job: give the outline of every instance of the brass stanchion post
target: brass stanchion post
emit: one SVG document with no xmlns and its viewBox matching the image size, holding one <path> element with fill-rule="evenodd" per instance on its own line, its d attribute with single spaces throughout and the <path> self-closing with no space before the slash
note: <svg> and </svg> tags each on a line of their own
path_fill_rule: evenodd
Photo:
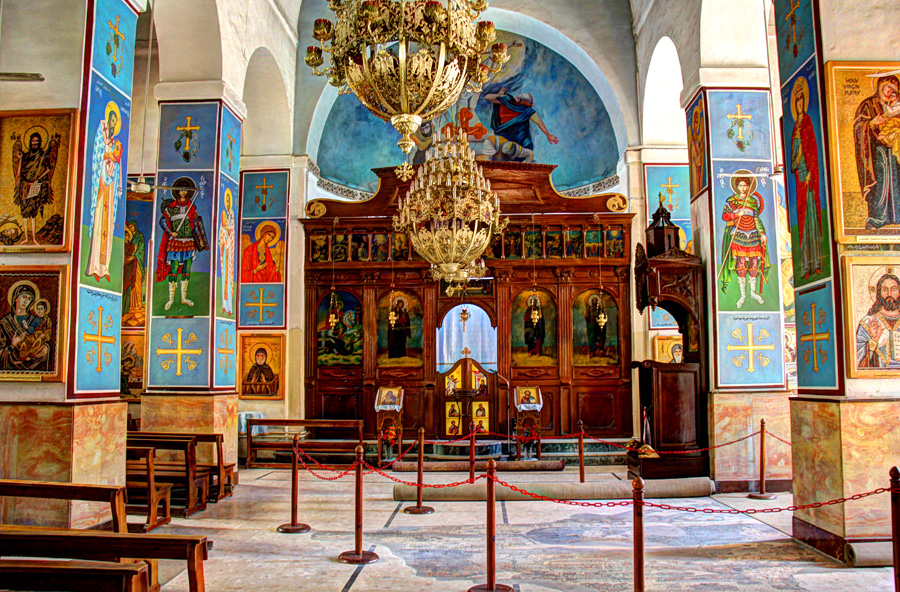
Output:
<svg viewBox="0 0 900 592">
<path fill-rule="evenodd" d="M 760 419 L 760 444 L 759 457 L 760 476 L 759 474 L 760 489 L 759 493 L 751 493 L 747 496 L 753 499 L 772 500 L 776 498 L 775 494 L 766 493 L 766 419 Z"/>
<path fill-rule="evenodd" d="M 633 481 L 633 490 L 634 550 L 634 588 L 635 592 L 645 592 L 644 553 L 644 535 L 643 512 L 644 488 L 644 480 L 640 477 L 636 477 Z"/>
<path fill-rule="evenodd" d="M 434 512 L 434 508 L 422 506 L 424 472 L 424 427 L 420 427 L 418 431 L 418 457 L 417 480 L 417 499 L 416 506 L 412 507 L 408 507 L 404 509 L 404 513 L 418 515 L 430 514 Z"/>
<path fill-rule="evenodd" d="M 895 592 L 900 592 L 900 468 L 895 466 L 890 469 L 891 503 L 892 531 L 893 565 L 894 571 L 893 575 Z"/>
<path fill-rule="evenodd" d="M 292 465 L 291 469 L 292 473 L 291 492 L 291 520 L 289 524 L 283 524 L 277 527 L 277 532 L 293 534 L 310 532 L 311 528 L 308 524 L 302 524 L 298 522 L 298 498 L 299 478 L 298 461 L 299 435 L 295 433 L 292 440 L 293 447 L 292 452 Z"/>
<path fill-rule="evenodd" d="M 584 436 L 583 421 L 579 419 L 577 423 L 579 431 L 578 440 L 579 468 L 579 475 L 581 484 L 585 482 Z"/>
<path fill-rule="evenodd" d="M 341 553 L 338 558 L 340 562 L 350 564 L 370 564 L 378 561 L 379 557 L 376 553 L 362 550 L 363 516 L 363 474 L 364 450 L 362 446 L 357 446 L 355 450 L 356 454 L 356 485 L 355 508 L 355 550 Z"/>
<path fill-rule="evenodd" d="M 470 421 L 470 439 L 469 462 L 469 477 L 470 481 L 474 480 L 475 466 L 475 447 L 476 443 L 475 436 L 475 426 L 474 421 Z"/>
<path fill-rule="evenodd" d="M 487 472 L 486 495 L 487 499 L 486 514 L 486 544 L 487 584 L 472 586 L 468 592 L 514 592 L 513 587 L 496 583 L 496 568 L 495 553 L 496 495 L 494 478 L 496 474 L 496 462 L 493 458 L 487 462 Z"/>
</svg>

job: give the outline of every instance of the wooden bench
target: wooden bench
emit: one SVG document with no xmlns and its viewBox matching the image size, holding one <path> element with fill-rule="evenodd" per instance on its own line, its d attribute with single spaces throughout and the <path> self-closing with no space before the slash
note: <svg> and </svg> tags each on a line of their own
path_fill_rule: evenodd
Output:
<svg viewBox="0 0 900 592">
<path fill-rule="evenodd" d="M 0 560 L 0 589 L 14 591 L 61 591 L 59 590 L 102 592 L 150 592 L 148 568 L 145 564 L 84 561 L 10 560 Z"/>
<path fill-rule="evenodd" d="M 232 496 L 237 482 L 236 463 L 225 463 L 224 446 L 224 435 L 217 433 L 200 433 L 152 432 L 129 432 L 129 435 L 175 438 L 193 436 L 198 443 L 211 443 L 215 450 L 215 463 L 197 463 L 197 467 L 209 470 L 210 480 L 209 487 L 210 497 L 209 501 L 217 502 L 226 497 Z M 157 462 L 157 466 L 163 469 L 169 467 L 172 463 L 162 462 Z"/>
<path fill-rule="evenodd" d="M 167 450 L 182 453 L 179 461 L 163 470 L 159 468 L 155 471 L 155 477 L 158 482 L 173 483 L 172 500 L 173 505 L 177 502 L 183 503 L 183 514 L 185 518 L 197 512 L 205 510 L 208 496 L 209 480 L 209 470 L 198 468 L 196 457 L 196 437 L 186 434 L 179 438 L 146 436 L 142 431 L 127 434 L 127 446 L 134 447 L 154 448 L 158 451 Z M 140 476 L 144 469 L 139 465 L 132 464 L 125 469 L 129 476 Z"/>
<path fill-rule="evenodd" d="M 364 446 L 363 433 L 364 420 L 318 420 L 296 419 L 262 419 L 252 418 L 247 421 L 247 468 L 266 467 L 283 468 L 284 464 L 257 461 L 258 452 L 262 450 L 281 451 L 292 451 L 292 435 L 286 428 L 308 428 L 310 434 L 299 442 L 300 448 L 307 453 L 353 452 L 357 446 Z M 317 432 L 326 430 L 347 432 L 352 435 L 355 431 L 355 438 L 347 439 L 329 439 L 317 437 Z M 285 428 L 282 433 L 253 436 L 254 426 L 279 427 Z"/>
<path fill-rule="evenodd" d="M 127 526 L 125 509 L 126 491 L 125 487 L 88 484 L 64 483 L 0 479 L 0 497 L 20 497 L 102 502 L 110 503 L 112 518 L 112 531 L 119 533 L 127 533 Z"/>
<path fill-rule="evenodd" d="M 157 583 L 156 560 L 162 559 L 186 561 L 190 592 L 205 592 L 204 562 L 208 557 L 206 536 L 125 534 L 90 531 L 56 530 L 38 531 L 22 531 L 0 527 L 0 556 L 69 558 L 70 559 L 118 562 L 128 560 L 150 560 L 149 583 Z"/>
<path fill-rule="evenodd" d="M 171 522 L 171 492 L 173 485 L 169 483 L 159 483 L 156 478 L 155 457 L 155 449 L 144 447 L 127 447 L 126 452 L 126 458 L 129 469 L 126 473 L 127 477 L 126 482 L 127 500 L 126 511 L 132 513 L 146 514 L 147 518 L 142 530 L 147 533 L 158 527 Z M 163 507 L 163 516 L 159 517 L 159 509 L 161 503 Z M 138 465 L 143 467 L 142 474 L 137 471 Z"/>
</svg>

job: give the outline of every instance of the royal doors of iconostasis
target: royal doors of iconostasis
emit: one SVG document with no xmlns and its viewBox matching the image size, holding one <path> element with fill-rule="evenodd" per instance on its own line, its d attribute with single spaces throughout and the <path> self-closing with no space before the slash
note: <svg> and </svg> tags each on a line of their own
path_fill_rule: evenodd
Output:
<svg viewBox="0 0 900 592">
<path fill-rule="evenodd" d="M 472 427 L 476 433 L 498 432 L 498 411 L 500 407 L 498 399 L 496 373 L 487 370 L 474 359 L 464 358 L 457 361 L 449 371 L 440 374 L 439 407 L 444 410 L 441 416 L 441 431 L 444 436 L 454 439 L 469 434 Z"/>
</svg>

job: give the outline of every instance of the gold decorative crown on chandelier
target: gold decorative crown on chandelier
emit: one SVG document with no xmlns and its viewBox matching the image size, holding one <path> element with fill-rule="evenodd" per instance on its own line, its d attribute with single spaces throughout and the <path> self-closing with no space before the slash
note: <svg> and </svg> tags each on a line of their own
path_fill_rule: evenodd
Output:
<svg viewBox="0 0 900 592">
<path fill-rule="evenodd" d="M 422 257 L 432 264 L 431 274 L 435 280 L 444 280 L 453 285 L 465 284 L 469 279 L 483 277 L 486 269 L 481 257 L 495 234 L 504 231 L 509 219 L 501 218 L 498 198 L 483 175 L 482 167 L 477 164 L 464 130 L 451 132 L 448 127 L 427 152 L 425 162 L 418 168 L 405 199 L 400 199 L 398 215 L 392 217 L 395 230 L 408 233 L 413 247 Z"/>
<path fill-rule="evenodd" d="M 391 122 L 401 135 L 398 145 L 407 156 L 415 145 L 411 135 L 417 131 L 421 123 L 439 116 L 458 100 L 463 90 L 479 92 L 483 83 L 509 60 L 506 43 L 494 43 L 496 35 L 493 22 L 475 20 L 487 6 L 487 0 L 329 0 L 329 7 L 337 17 L 336 25 L 326 19 L 315 20 L 313 36 L 322 46 L 308 46 L 305 61 L 315 75 L 324 75 L 342 93 L 353 92 L 364 106 L 379 118 Z M 322 69 L 323 51 L 330 54 L 330 66 Z M 412 173 L 408 161 L 403 168 L 407 180 Z"/>
</svg>

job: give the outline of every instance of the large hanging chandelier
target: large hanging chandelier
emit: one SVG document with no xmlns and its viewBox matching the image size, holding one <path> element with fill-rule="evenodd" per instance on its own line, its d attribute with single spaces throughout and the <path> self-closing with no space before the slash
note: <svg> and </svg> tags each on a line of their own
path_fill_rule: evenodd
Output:
<svg viewBox="0 0 900 592">
<path fill-rule="evenodd" d="M 464 285 L 469 279 L 483 277 L 486 269 L 481 258 L 495 233 L 503 232 L 509 220 L 500 216 L 499 199 L 483 176 L 482 167 L 476 163 L 474 153 L 469 146 L 465 130 L 452 131 L 446 128 L 426 154 L 426 160 L 418 169 L 405 198 L 400 198 L 398 214 L 393 217 L 394 230 L 408 233 L 413 247 L 423 258 L 432 264 L 431 272 L 434 279 L 447 281 L 452 286 Z"/>
<path fill-rule="evenodd" d="M 477 93 L 492 73 L 496 73 L 509 60 L 506 43 L 495 43 L 494 23 L 486 21 L 474 22 L 487 6 L 487 0 L 329 0 L 328 5 L 337 17 L 336 25 L 326 19 L 315 20 L 313 36 L 321 46 L 308 46 L 305 61 L 315 75 L 324 75 L 342 93 L 353 92 L 367 109 L 380 118 L 391 122 L 401 135 L 398 145 L 407 156 L 415 145 L 411 136 L 423 122 L 437 117 L 457 101 L 464 89 Z M 402 167 L 404 180 L 413 173 L 407 161 Z M 323 69 L 323 51 L 331 55 L 329 67 Z M 492 51 L 482 58 L 490 45 Z"/>
</svg>

